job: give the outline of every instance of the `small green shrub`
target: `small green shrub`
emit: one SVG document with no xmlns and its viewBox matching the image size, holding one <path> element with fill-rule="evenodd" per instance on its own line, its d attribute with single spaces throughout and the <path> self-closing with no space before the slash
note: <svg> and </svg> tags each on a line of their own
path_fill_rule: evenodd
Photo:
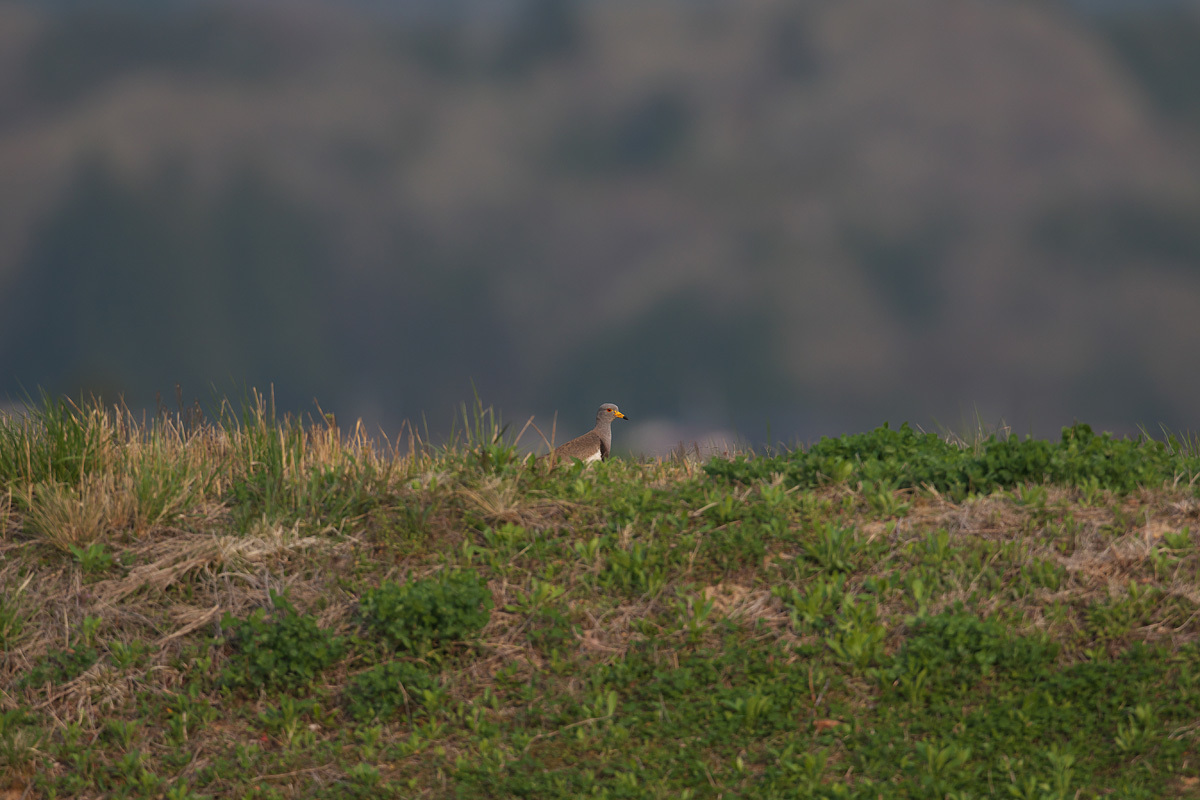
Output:
<svg viewBox="0 0 1200 800">
<path fill-rule="evenodd" d="M 108 647 L 111 661 L 114 666 L 120 669 L 143 665 L 152 649 L 149 644 L 143 641 L 135 640 L 131 642 L 115 641 L 108 641 Z"/>
<path fill-rule="evenodd" d="M 1004 624 L 995 619 L 981 619 L 960 609 L 951 612 L 921 619 L 915 626 L 911 636 L 896 656 L 888 676 L 890 680 L 918 679 L 927 686 L 968 688 L 997 669 L 1011 672 L 1033 670 L 1053 662 L 1058 653 L 1058 644 L 1036 637 L 1012 637 Z"/>
<path fill-rule="evenodd" d="M 467 639 L 486 624 L 493 602 L 485 582 L 473 571 L 444 572 L 438 577 L 399 584 L 389 581 L 385 582 L 377 589 L 366 591 L 360 602 L 361 613 L 368 624 L 394 649 L 420 653 L 425 653 L 446 643 Z"/>
<path fill-rule="evenodd" d="M 811 626 L 822 628 L 827 627 L 829 620 L 835 613 L 843 599 L 846 576 L 842 574 L 834 574 L 828 577 L 820 575 L 804 587 L 803 591 L 793 586 L 784 585 L 773 587 L 772 593 L 781 599 L 791 614 L 792 625 L 798 630 L 805 630 Z"/>
<path fill-rule="evenodd" d="M 100 653 L 92 646 L 81 646 L 50 650 L 18 684 L 22 686 L 40 687 L 47 683 L 58 684 L 65 683 L 79 676 L 97 661 Z"/>
<path fill-rule="evenodd" d="M 293 688 L 311 683 L 319 673 L 339 658 L 344 650 L 344 643 L 328 631 L 319 627 L 315 617 L 299 614 L 285 597 L 271 593 L 275 608 L 269 619 L 265 609 L 257 609 L 245 620 L 234 619 L 227 612 L 221 625 L 229 631 L 229 639 L 236 651 L 223 673 L 223 681 L 230 686 L 277 687 Z"/>
<path fill-rule="evenodd" d="M 558 609 L 553 607 L 547 607 L 538 610 L 529 616 L 528 639 L 532 645 L 547 653 L 570 646 L 575 642 L 573 627 L 568 616 Z"/>
<path fill-rule="evenodd" d="M 830 574 L 847 573 L 853 570 L 857 552 L 858 552 L 855 529 L 840 527 L 832 523 L 827 523 L 818 529 L 814 538 L 803 544 L 803 558 L 817 566 L 821 572 Z"/>
<path fill-rule="evenodd" d="M 604 588 L 618 590 L 632 596 L 654 594 L 665 585 L 667 573 L 673 553 L 669 544 L 661 541 L 648 544 L 641 541 L 634 541 L 627 547 L 613 547 L 605 552 L 606 560 L 604 568 L 597 577 L 598 584 Z"/>
<path fill-rule="evenodd" d="M 113 555 L 107 551 L 104 543 L 95 542 L 85 548 L 75 545 L 69 545 L 70 551 L 84 573 L 89 574 L 102 573 L 109 569 L 115 562 Z"/>
<path fill-rule="evenodd" d="M 1096 643 L 1105 643 L 1125 637 L 1134 627 L 1148 624 L 1157 609 L 1162 607 L 1162 591 L 1156 587 L 1130 581 L 1125 593 L 1115 595 L 1087 607 L 1084 614 L 1085 620 L 1084 633 Z"/>
<path fill-rule="evenodd" d="M 386 719 L 404 711 L 411 717 L 415 710 L 425 707 L 427 703 L 436 693 L 436 682 L 433 676 L 416 664 L 400 661 L 392 661 L 377 666 L 355 677 L 347 688 L 346 694 L 350 713 L 359 721 L 368 721 L 375 718 Z"/>
</svg>

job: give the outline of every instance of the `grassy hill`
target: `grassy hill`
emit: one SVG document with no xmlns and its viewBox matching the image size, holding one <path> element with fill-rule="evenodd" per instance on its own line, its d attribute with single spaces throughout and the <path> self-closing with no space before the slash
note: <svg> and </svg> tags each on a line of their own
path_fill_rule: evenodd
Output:
<svg viewBox="0 0 1200 800">
<path fill-rule="evenodd" d="M 1200 791 L 1200 558 L 1197 554 L 1200 458 L 1192 441 L 1116 440 L 1077 424 L 1055 441 L 980 436 L 955 442 L 903 427 L 821 441 L 806 450 L 698 462 L 619 460 L 553 469 L 521 459 L 491 410 L 467 411 L 454 444 L 432 449 L 415 437 L 387 447 L 332 422 L 277 419 L 261 397 L 243 407 L 138 421 L 116 410 L 49 402 L 0 426 L 0 797 L 247 797 L 968 798 L 1193 797 Z"/>
</svg>

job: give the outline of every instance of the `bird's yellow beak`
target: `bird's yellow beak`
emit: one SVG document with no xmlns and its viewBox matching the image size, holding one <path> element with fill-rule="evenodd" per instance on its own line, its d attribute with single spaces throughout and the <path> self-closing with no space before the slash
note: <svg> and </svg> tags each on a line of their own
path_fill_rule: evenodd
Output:
<svg viewBox="0 0 1200 800">
<path fill-rule="evenodd" d="M 618 410 L 617 410 L 613 412 L 616 417 L 627 420 L 628 418 L 626 415 Z"/>
</svg>

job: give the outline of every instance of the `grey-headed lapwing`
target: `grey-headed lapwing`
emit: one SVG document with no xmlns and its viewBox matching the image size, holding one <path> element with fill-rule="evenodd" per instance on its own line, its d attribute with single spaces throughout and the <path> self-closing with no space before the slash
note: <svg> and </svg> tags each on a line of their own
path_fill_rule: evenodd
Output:
<svg viewBox="0 0 1200 800">
<path fill-rule="evenodd" d="M 561 461 L 569 462 L 576 458 L 586 463 L 599 460 L 608 460 L 611 449 L 611 424 L 614 419 L 628 419 L 615 404 L 607 403 L 600 406 L 596 416 L 596 423 L 594 429 L 555 448 L 553 452 L 542 458 L 549 457 L 552 464 Z"/>
</svg>

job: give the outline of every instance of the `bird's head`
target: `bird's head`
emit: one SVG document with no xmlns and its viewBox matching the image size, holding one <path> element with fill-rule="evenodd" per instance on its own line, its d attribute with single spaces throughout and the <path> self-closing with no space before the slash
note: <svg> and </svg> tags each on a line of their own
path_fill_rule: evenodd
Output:
<svg viewBox="0 0 1200 800">
<path fill-rule="evenodd" d="M 621 412 L 615 404 L 605 403 L 599 409 L 597 415 L 597 421 L 609 420 L 610 422 L 613 418 L 622 419 L 629 419 L 626 415 Z"/>
</svg>

